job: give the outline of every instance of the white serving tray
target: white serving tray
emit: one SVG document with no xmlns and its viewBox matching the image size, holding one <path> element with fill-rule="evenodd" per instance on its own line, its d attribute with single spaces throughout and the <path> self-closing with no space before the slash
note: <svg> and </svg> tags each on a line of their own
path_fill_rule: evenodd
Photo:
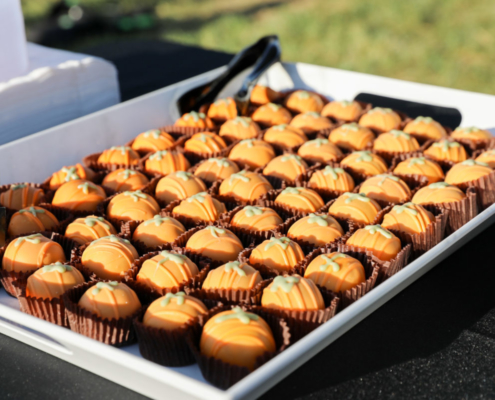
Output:
<svg viewBox="0 0 495 400">
<path fill-rule="evenodd" d="M 0 332 L 92 372 L 142 394 L 157 399 L 254 399 L 269 389 L 375 310 L 495 221 L 495 204 L 441 243 L 291 347 L 227 390 L 220 390 L 205 382 L 196 365 L 180 368 L 166 368 L 148 361 L 140 356 L 137 345 L 117 349 L 100 343 L 68 330 L 20 312 L 17 301 L 0 290 Z M 179 116 L 174 102 L 184 92 L 218 75 L 224 68 L 220 68 L 127 102 L 22 139 L 0 146 L 0 185 L 22 181 L 41 182 L 54 171 L 81 160 L 83 156 L 128 141 L 142 131 L 171 123 Z M 286 64 L 273 66 L 263 79 L 265 83 L 278 90 L 295 87 L 313 89 L 335 99 L 351 99 L 363 92 L 442 106 L 457 108 L 462 113 L 463 125 L 474 125 L 491 130 L 495 125 L 495 115 L 488 111 L 495 108 L 495 96 L 443 88 L 305 64 Z M 225 94 L 233 93 L 232 89 L 227 88 Z"/>
</svg>

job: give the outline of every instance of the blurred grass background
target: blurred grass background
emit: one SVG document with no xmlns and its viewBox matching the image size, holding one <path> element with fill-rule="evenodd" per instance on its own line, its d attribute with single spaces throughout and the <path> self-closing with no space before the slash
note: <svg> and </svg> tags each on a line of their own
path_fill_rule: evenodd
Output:
<svg viewBox="0 0 495 400">
<path fill-rule="evenodd" d="M 131 13 L 137 9 L 150 9 L 153 20 L 153 28 L 124 33 L 110 32 L 85 35 L 69 42 L 60 43 L 59 47 L 80 51 L 85 47 L 105 41 L 128 40 L 135 38 L 159 38 L 234 53 L 266 34 L 277 33 L 281 39 L 284 61 L 298 61 L 455 88 L 495 94 L 495 81 L 492 77 L 495 58 L 495 5 L 492 0 L 418 0 L 410 1 L 376 0 L 372 2 L 360 0 L 122 0 L 113 2 L 101 0 L 78 0 L 79 4 L 97 13 L 106 13 L 110 4 L 123 13 Z M 42 21 L 56 0 L 22 0 L 28 33 Z"/>
</svg>

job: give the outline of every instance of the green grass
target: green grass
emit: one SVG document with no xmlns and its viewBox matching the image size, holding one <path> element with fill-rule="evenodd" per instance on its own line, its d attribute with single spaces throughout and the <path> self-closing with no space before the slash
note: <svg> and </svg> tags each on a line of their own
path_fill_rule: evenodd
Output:
<svg viewBox="0 0 495 400">
<path fill-rule="evenodd" d="M 495 94 L 495 81 L 492 77 L 495 60 L 495 8 L 491 0 L 418 0 L 410 1 L 376 0 L 372 2 L 361 0 L 295 0 L 291 1 L 271 0 L 170 0 L 158 2 L 155 8 L 159 23 L 158 30 L 145 35 L 234 53 L 263 35 L 274 33 L 279 35 L 282 43 L 284 60 L 305 62 L 425 83 Z M 43 15 L 52 0 L 23 0 L 23 6 L 29 24 Z M 130 10 L 134 4 L 144 4 L 139 0 L 126 0 L 122 6 Z M 102 0 L 81 1 L 98 7 Z M 112 41 L 116 37 L 105 38 Z"/>
</svg>

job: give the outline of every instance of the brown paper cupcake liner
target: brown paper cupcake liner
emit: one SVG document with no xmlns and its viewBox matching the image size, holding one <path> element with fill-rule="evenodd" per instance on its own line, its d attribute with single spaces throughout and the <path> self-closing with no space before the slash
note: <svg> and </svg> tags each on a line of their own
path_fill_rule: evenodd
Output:
<svg viewBox="0 0 495 400">
<path fill-rule="evenodd" d="M 208 320 L 223 311 L 229 310 L 231 307 L 225 306 L 210 310 L 206 318 L 199 322 L 200 329 L 196 332 L 191 330 L 187 338 L 191 351 L 194 356 L 204 378 L 213 385 L 222 389 L 226 389 L 233 385 L 248 375 L 251 371 L 247 368 L 234 365 L 227 363 L 215 358 L 206 356 L 201 353 L 199 345 L 203 327 Z M 254 307 L 240 306 L 246 311 L 254 313 L 258 315 L 265 320 L 270 327 L 275 340 L 277 350 L 274 352 L 267 352 L 258 358 L 254 369 L 258 368 L 283 351 L 292 343 L 292 333 L 285 320 L 269 313 L 258 307 Z"/>
<path fill-rule="evenodd" d="M 140 225 L 140 221 L 129 221 L 121 225 L 121 229 L 120 232 L 121 236 L 130 241 L 131 243 L 136 249 L 141 256 L 147 253 L 166 250 L 170 250 L 172 246 L 172 242 L 168 243 L 164 243 L 158 246 L 150 247 L 142 241 L 133 239 L 133 235 L 136 229 Z"/>
<path fill-rule="evenodd" d="M 132 165 L 107 163 L 98 162 L 99 156 L 104 152 L 97 152 L 99 153 L 94 153 L 84 157 L 82 161 L 85 166 L 97 172 L 102 171 L 108 174 L 110 172 L 123 168 L 127 169 L 136 170 L 138 166 L 138 163 Z"/>
<path fill-rule="evenodd" d="M 167 125 L 158 129 L 169 134 L 176 140 L 182 139 L 184 136 L 190 137 L 197 133 L 206 132 L 218 132 L 218 128 L 204 128 L 188 127 L 184 127 L 172 125 Z"/>
<path fill-rule="evenodd" d="M 489 174 L 481 177 L 475 180 L 455 185 L 465 192 L 468 188 L 473 187 L 476 191 L 479 210 L 482 211 L 490 206 L 495 203 L 495 171 L 493 171 Z"/>
</svg>

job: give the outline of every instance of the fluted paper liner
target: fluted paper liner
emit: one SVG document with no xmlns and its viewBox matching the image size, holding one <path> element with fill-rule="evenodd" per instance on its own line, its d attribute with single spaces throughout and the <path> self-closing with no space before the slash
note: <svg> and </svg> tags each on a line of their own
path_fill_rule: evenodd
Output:
<svg viewBox="0 0 495 400">
<path fill-rule="evenodd" d="M 476 190 L 478 205 L 481 212 L 490 206 L 495 203 L 495 171 L 493 171 L 489 174 L 481 177 L 475 180 L 455 185 L 465 192 L 471 187 L 472 187 Z"/>
<path fill-rule="evenodd" d="M 197 133 L 206 132 L 218 132 L 218 128 L 206 128 L 188 127 L 172 125 L 167 125 L 160 128 L 159 129 L 163 132 L 170 134 L 175 140 L 179 140 L 186 136 L 190 137 Z"/>
<path fill-rule="evenodd" d="M 248 368 L 234 365 L 227 363 L 215 358 L 206 356 L 201 353 L 199 346 L 202 330 L 208 320 L 221 312 L 232 308 L 228 306 L 215 308 L 208 313 L 207 317 L 200 321 L 200 329 L 196 332 L 191 331 L 188 337 L 188 343 L 203 376 L 208 382 L 222 389 L 226 389 L 233 385 L 245 377 L 251 372 Z M 286 349 L 292 342 L 292 333 L 285 320 L 269 313 L 258 307 L 251 307 L 241 306 L 245 311 L 257 314 L 269 324 L 275 340 L 277 350 L 274 352 L 267 352 L 258 358 L 254 369 L 258 368 Z"/>
</svg>

